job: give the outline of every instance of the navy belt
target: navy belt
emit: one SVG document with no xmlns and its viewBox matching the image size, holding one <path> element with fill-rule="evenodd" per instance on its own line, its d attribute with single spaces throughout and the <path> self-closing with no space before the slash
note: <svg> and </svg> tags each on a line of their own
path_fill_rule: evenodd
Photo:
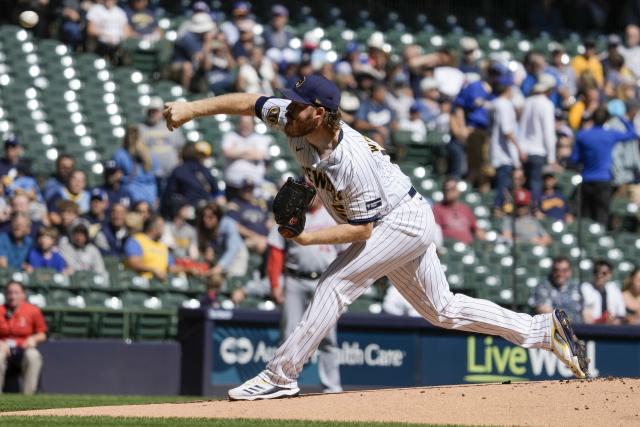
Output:
<svg viewBox="0 0 640 427">
<path fill-rule="evenodd" d="M 408 192 L 408 196 L 409 194 L 410 198 L 412 198 L 417 194 L 417 190 L 412 186 Z"/>
</svg>

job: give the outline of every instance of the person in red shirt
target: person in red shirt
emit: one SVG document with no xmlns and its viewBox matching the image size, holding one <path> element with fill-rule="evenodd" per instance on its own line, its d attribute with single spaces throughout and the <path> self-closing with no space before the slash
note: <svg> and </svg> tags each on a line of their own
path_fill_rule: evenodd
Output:
<svg viewBox="0 0 640 427">
<path fill-rule="evenodd" d="M 443 201 L 433 206 L 433 211 L 436 223 L 441 227 L 443 238 L 462 242 L 469 245 L 473 242 L 474 237 L 479 239 L 484 240 L 485 236 L 485 231 L 477 226 L 476 219 L 470 207 L 458 200 L 460 194 L 457 185 L 457 181 L 453 178 L 447 178 L 443 185 Z"/>
<path fill-rule="evenodd" d="M 22 284 L 16 281 L 10 281 L 5 287 L 5 304 L 0 307 L 0 394 L 4 385 L 5 374 L 8 366 L 15 363 L 20 365 L 23 378 L 22 393 L 27 394 L 32 394 L 36 392 L 42 366 L 42 356 L 36 348 L 38 344 L 46 340 L 47 327 L 41 311 L 35 306 L 25 301 L 26 297 Z"/>
</svg>

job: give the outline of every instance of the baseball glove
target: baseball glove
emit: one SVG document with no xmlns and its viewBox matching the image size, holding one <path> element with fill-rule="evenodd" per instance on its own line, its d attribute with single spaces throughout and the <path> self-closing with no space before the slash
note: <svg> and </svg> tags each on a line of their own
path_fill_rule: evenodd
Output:
<svg viewBox="0 0 640 427">
<path fill-rule="evenodd" d="M 306 218 L 306 213 L 316 193 L 316 189 L 305 182 L 304 178 L 294 179 L 290 177 L 288 179 L 275 196 L 272 207 L 276 223 L 280 225 L 278 230 L 283 237 L 287 238 L 291 238 L 300 234 L 304 229 Z"/>
</svg>

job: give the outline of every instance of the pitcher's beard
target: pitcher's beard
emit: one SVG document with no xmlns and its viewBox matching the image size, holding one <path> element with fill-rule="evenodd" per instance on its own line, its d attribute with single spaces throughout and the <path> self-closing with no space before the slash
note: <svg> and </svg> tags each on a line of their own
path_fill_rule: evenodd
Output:
<svg viewBox="0 0 640 427">
<path fill-rule="evenodd" d="M 289 120 L 284 127 L 284 131 L 287 136 L 291 138 L 302 137 L 312 132 L 315 128 L 314 123 L 311 121 L 300 122 L 298 121 Z"/>
</svg>

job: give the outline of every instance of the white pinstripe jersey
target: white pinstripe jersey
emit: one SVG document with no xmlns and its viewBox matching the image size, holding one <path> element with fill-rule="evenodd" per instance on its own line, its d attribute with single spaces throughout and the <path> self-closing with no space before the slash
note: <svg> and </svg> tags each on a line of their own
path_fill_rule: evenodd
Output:
<svg viewBox="0 0 640 427">
<path fill-rule="evenodd" d="M 342 122 L 339 143 L 326 159 L 321 159 L 315 148 L 302 137 L 288 139 L 289 147 L 305 174 L 316 187 L 325 207 L 337 223 L 348 223 L 355 224 L 372 222 L 388 214 L 407 194 L 411 187 L 410 179 L 403 174 L 397 165 L 391 163 L 383 148 L 375 142 L 361 134 Z M 285 99 L 261 97 L 256 103 L 256 115 L 271 127 L 283 130 L 286 123 L 286 109 L 291 101 Z"/>
</svg>

